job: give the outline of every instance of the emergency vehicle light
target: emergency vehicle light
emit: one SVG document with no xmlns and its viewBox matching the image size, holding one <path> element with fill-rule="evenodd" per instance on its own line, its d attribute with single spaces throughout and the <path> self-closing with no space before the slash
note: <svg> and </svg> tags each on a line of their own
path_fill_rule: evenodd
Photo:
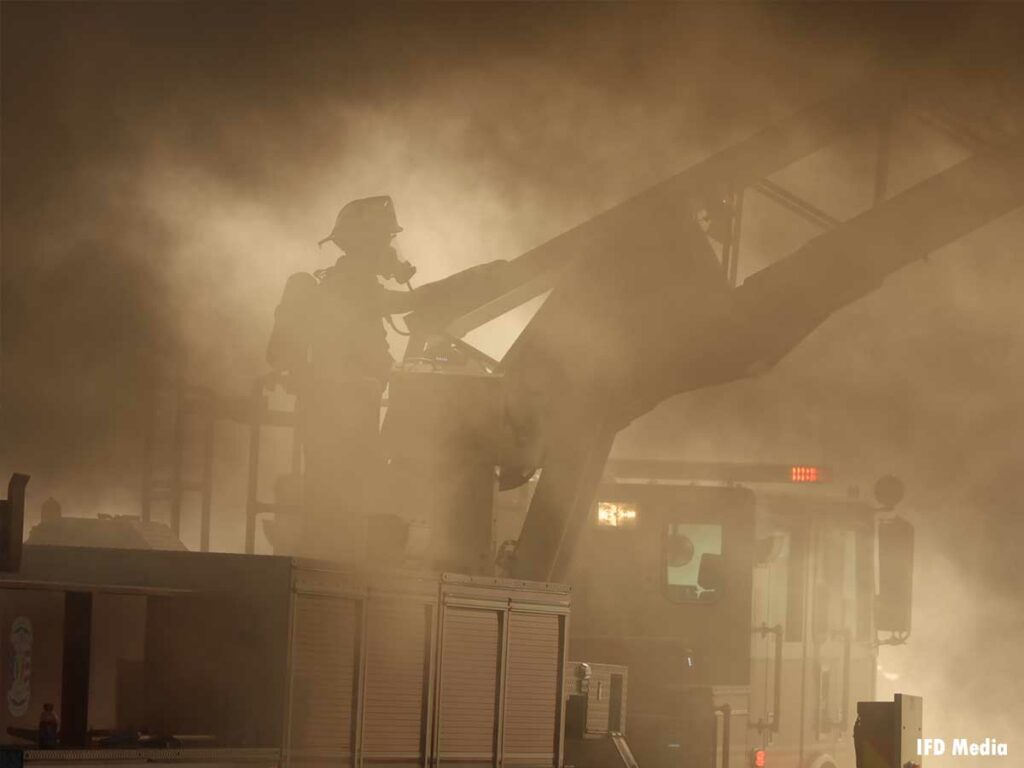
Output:
<svg viewBox="0 0 1024 768">
<path fill-rule="evenodd" d="M 790 468 L 790 480 L 794 483 L 816 483 L 823 480 L 823 474 L 817 466 L 795 465 Z"/>
<path fill-rule="evenodd" d="M 597 505 L 597 524 L 600 526 L 622 528 L 628 528 L 635 527 L 638 516 L 637 504 L 630 502 L 619 502 L 599 501 Z"/>
<path fill-rule="evenodd" d="M 762 749 L 754 750 L 753 757 L 753 764 L 754 768 L 765 768 L 766 764 L 766 752 Z"/>
<path fill-rule="evenodd" d="M 608 462 L 605 469 L 605 482 L 638 481 L 689 481 L 743 483 L 829 483 L 832 479 L 831 468 L 827 465 L 811 465 L 786 463 L 712 462 L 702 462 L 667 460 L 639 460 L 613 459 Z"/>
</svg>

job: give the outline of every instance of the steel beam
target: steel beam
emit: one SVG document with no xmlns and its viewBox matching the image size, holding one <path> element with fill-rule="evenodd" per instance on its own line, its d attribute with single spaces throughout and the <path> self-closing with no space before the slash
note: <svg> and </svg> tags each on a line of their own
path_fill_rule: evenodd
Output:
<svg viewBox="0 0 1024 768">
<path fill-rule="evenodd" d="M 833 313 L 877 289 L 889 275 L 1024 204 L 1024 136 L 998 145 L 927 179 L 812 240 L 796 252 L 752 276 L 728 296 L 693 315 L 671 322 L 661 316 L 657 339 L 633 365 L 638 370 L 652 370 L 658 373 L 639 377 L 619 392 L 623 425 L 671 396 L 766 371 Z M 692 328 L 715 329 L 711 332 L 692 333 Z"/>
<path fill-rule="evenodd" d="M 766 179 L 762 179 L 752 185 L 753 189 L 795 214 L 824 230 L 830 229 L 842 222 L 786 189 Z"/>
<path fill-rule="evenodd" d="M 476 302 L 452 310 L 444 327 L 435 329 L 459 337 L 552 288 L 562 272 L 578 259 L 602 250 L 615 240 L 614 234 L 641 212 L 653 206 L 663 207 L 668 200 L 674 216 L 693 215 L 704 205 L 706 197 L 717 188 L 742 189 L 816 151 L 867 121 L 876 120 L 881 111 L 889 110 L 900 95 L 899 86 L 890 79 L 870 79 L 854 87 L 840 89 L 842 94 L 760 131 L 534 248 L 509 262 L 503 287 L 494 294 L 475 298 Z"/>
<path fill-rule="evenodd" d="M 580 527 L 584 524 L 617 430 L 610 426 L 602 415 L 606 408 L 604 395 L 590 392 L 577 397 L 567 392 L 548 435 L 543 469 L 526 517 L 512 563 L 512 575 L 518 578 L 546 581 L 557 581 L 565 577 Z"/>
</svg>

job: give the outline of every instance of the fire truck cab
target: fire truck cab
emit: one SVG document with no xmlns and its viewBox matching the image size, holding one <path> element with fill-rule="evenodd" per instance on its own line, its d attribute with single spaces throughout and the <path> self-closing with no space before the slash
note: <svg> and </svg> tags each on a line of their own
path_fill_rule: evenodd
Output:
<svg viewBox="0 0 1024 768">
<path fill-rule="evenodd" d="M 852 732 L 857 702 L 874 699 L 879 631 L 909 632 L 910 575 L 912 568 L 912 528 L 899 518 L 881 518 L 892 510 L 857 498 L 831 498 L 812 485 L 825 477 L 825 469 L 811 467 L 612 462 L 569 565 L 568 580 L 575 588 L 571 642 L 573 656 L 628 666 L 630 691 L 628 740 L 640 766 L 756 766 L 853 768 Z M 779 480 L 800 484 L 782 491 L 762 483 Z M 700 474 L 718 475 L 719 481 L 693 480 Z M 884 577 L 876 589 L 876 570 Z"/>
</svg>

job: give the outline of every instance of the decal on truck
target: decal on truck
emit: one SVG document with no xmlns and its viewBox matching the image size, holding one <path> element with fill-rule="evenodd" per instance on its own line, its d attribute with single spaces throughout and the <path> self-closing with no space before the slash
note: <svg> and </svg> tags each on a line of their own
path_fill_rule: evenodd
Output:
<svg viewBox="0 0 1024 768">
<path fill-rule="evenodd" d="M 10 714 L 19 718 L 28 711 L 31 695 L 31 658 L 33 634 L 31 621 L 27 617 L 19 616 L 12 622 L 10 637 L 10 686 L 7 691 L 7 703 Z"/>
</svg>

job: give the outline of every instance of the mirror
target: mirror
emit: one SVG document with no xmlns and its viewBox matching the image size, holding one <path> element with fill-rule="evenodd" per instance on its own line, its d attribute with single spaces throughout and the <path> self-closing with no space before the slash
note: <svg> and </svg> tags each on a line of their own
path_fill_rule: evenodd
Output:
<svg viewBox="0 0 1024 768">
<path fill-rule="evenodd" d="M 902 633 L 909 632 L 911 627 L 914 539 L 913 525 L 899 517 L 878 521 L 878 592 L 875 599 L 875 630 Z"/>
<path fill-rule="evenodd" d="M 669 568 L 681 568 L 689 564 L 693 559 L 695 552 L 695 548 L 691 539 L 687 536 L 681 534 L 669 537 L 666 547 L 666 555 Z"/>
<path fill-rule="evenodd" d="M 885 475 L 877 480 L 874 486 L 874 495 L 877 502 L 886 510 L 891 510 L 904 498 L 904 486 L 902 481 L 897 477 L 893 475 Z"/>
</svg>

